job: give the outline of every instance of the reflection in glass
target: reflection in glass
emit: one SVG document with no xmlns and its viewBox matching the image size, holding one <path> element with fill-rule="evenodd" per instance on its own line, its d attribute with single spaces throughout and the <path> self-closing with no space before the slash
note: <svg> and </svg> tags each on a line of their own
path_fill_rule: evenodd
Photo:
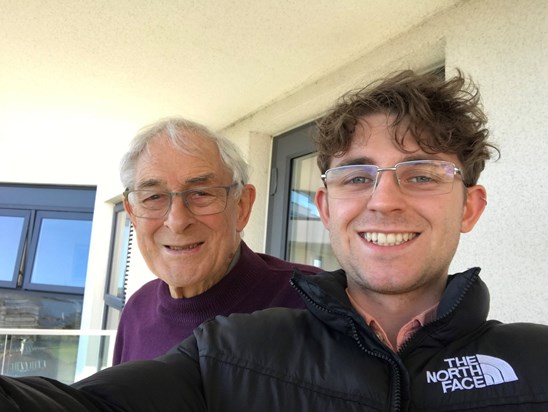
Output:
<svg viewBox="0 0 548 412">
<path fill-rule="evenodd" d="M 41 221 L 40 233 L 32 271 L 31 282 L 37 284 L 41 284 L 84 288 L 87 266 L 92 222 L 88 220 L 75 220 L 44 218 Z"/>
<path fill-rule="evenodd" d="M 4 290 L 0 289 L 0 328 L 29 328 L 52 329 L 80 329 L 83 296 L 79 295 L 59 294 L 36 294 L 18 290 L 8 289 Z"/>
<path fill-rule="evenodd" d="M 317 154 L 310 154 L 292 159 L 291 176 L 291 192 L 289 210 L 288 230 L 287 235 L 288 240 L 286 256 L 289 261 L 309 264 L 320 267 L 326 270 L 334 270 L 340 268 L 335 258 L 330 245 L 328 233 L 323 226 L 314 202 L 315 193 L 318 187 L 322 184 L 316 162 Z"/>
<path fill-rule="evenodd" d="M 102 335 L 89 335 L 77 333 L 71 334 L 61 331 L 57 334 L 49 334 L 41 335 L 35 334 L 31 331 L 27 331 L 21 334 L 0 334 L 0 374 L 13 377 L 32 376 L 38 375 L 58 380 L 67 384 L 71 384 L 89 374 L 105 368 L 110 365 L 111 354 L 109 353 L 113 342 L 110 338 L 114 336 L 110 331 L 102 331 Z M 88 356 L 84 358 L 78 355 L 79 345 L 86 345 Z"/>
<path fill-rule="evenodd" d="M 17 272 L 16 267 L 18 254 L 21 242 L 23 227 L 24 229 L 25 218 L 18 216 L 0 216 L 0 281 L 12 281 L 15 273 Z"/>
</svg>

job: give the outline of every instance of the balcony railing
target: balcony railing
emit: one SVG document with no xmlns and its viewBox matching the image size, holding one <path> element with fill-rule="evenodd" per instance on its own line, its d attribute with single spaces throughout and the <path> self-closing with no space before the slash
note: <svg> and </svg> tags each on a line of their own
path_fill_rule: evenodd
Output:
<svg viewBox="0 0 548 412">
<path fill-rule="evenodd" d="M 52 378 L 68 384 L 75 382 L 111 365 L 116 331 L 112 330 L 80 330 L 58 329 L 0 329 L 0 371 L 2 375 L 17 377 L 38 375 Z"/>
</svg>

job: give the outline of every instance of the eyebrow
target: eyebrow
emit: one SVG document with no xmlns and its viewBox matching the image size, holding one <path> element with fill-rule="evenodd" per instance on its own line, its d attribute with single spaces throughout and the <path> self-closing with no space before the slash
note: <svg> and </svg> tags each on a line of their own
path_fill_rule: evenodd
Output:
<svg viewBox="0 0 548 412">
<path fill-rule="evenodd" d="M 206 184 L 210 182 L 214 179 L 215 175 L 214 173 L 209 173 L 202 175 L 194 176 L 186 179 L 183 186 L 194 186 L 202 184 Z M 150 179 L 146 179 L 135 184 L 137 189 L 143 189 L 161 187 L 166 187 L 165 181 L 158 179 L 152 178 Z"/>
<path fill-rule="evenodd" d="M 160 180 L 156 179 L 146 179 L 148 180 L 141 181 L 137 183 L 136 183 L 135 187 L 138 189 L 143 189 L 160 186 L 162 185 L 162 182 Z"/>
<path fill-rule="evenodd" d="M 367 157 L 356 157 L 358 158 L 354 158 L 346 159 L 335 167 L 345 166 L 354 165 L 368 165 L 375 164 L 371 158 Z"/>
<path fill-rule="evenodd" d="M 346 159 L 335 167 L 355 165 L 379 165 L 373 159 L 367 156 L 360 156 L 362 157 L 357 157 Z M 436 154 L 420 153 L 418 154 L 410 154 L 406 156 L 397 162 L 398 163 L 409 161 L 422 160 L 447 160 Z"/>
<path fill-rule="evenodd" d="M 196 184 L 206 183 L 210 182 L 215 179 L 215 174 L 213 173 L 210 173 L 202 175 L 196 176 L 189 178 L 185 181 L 185 184 L 193 185 Z"/>
</svg>

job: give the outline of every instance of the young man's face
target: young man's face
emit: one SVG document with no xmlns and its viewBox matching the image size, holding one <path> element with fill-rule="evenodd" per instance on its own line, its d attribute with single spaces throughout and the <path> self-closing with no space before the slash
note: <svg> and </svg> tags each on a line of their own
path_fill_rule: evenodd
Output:
<svg viewBox="0 0 548 412">
<path fill-rule="evenodd" d="M 243 189 L 241 197 L 234 197 L 234 188 L 229 192 L 226 209 L 220 213 L 202 216 L 191 213 L 184 204 L 181 196 L 173 197 L 170 210 L 163 218 L 155 219 L 138 218 L 131 214 L 131 209 L 126 200 L 125 205 L 136 231 L 140 250 L 151 271 L 170 286 L 170 291 L 173 297 L 191 297 L 203 292 L 218 282 L 225 273 L 240 242 L 240 233 L 247 223 L 255 196 L 254 186 L 246 185 Z M 138 160 L 135 179 L 135 189 L 176 192 L 203 187 L 220 186 L 228 186 L 232 184 L 232 175 L 221 160 L 216 146 L 210 141 L 200 141 L 199 152 L 192 155 L 187 154 L 176 148 L 163 135 L 154 139 Z"/>
<path fill-rule="evenodd" d="M 341 266 L 347 273 L 349 288 L 368 293 L 398 295 L 420 291 L 439 290 L 447 275 L 449 266 L 458 245 L 460 234 L 471 230 L 481 214 L 485 205 L 485 191 L 480 185 L 465 189 L 460 176 L 455 176 L 452 188 L 447 194 L 419 195 L 402 194 L 393 171 L 381 172 L 379 183 L 372 195 L 355 197 L 350 199 L 339 199 L 330 197 L 328 188 L 320 188 L 317 193 L 316 202 L 323 222 L 330 233 L 331 244 Z M 332 159 L 330 168 L 348 164 L 371 164 L 380 167 L 391 167 L 400 162 L 411 160 L 440 160 L 452 162 L 458 167 L 462 166 L 455 155 L 441 153 L 434 155 L 423 152 L 411 136 L 405 138 L 405 153 L 397 147 L 387 125 L 387 116 L 383 114 L 365 116 L 356 129 L 350 149 L 344 156 Z M 368 236 L 378 240 L 380 234 L 381 242 L 367 241 Z M 382 242 L 385 235 L 389 241 Z"/>
</svg>

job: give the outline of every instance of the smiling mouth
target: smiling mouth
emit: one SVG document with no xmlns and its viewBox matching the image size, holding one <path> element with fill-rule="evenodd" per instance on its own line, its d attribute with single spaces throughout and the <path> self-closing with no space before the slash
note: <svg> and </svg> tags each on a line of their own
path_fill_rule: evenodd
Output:
<svg viewBox="0 0 548 412">
<path fill-rule="evenodd" d="M 419 235 L 413 232 L 405 233 L 392 233 L 370 232 L 365 232 L 360 235 L 369 242 L 373 243 L 380 246 L 395 246 L 400 245 L 413 239 Z"/>
<path fill-rule="evenodd" d="M 188 245 L 183 246 L 179 246 L 165 245 L 166 248 L 173 251 L 179 251 L 190 250 L 195 248 L 201 245 L 203 243 L 197 243 Z"/>
</svg>

